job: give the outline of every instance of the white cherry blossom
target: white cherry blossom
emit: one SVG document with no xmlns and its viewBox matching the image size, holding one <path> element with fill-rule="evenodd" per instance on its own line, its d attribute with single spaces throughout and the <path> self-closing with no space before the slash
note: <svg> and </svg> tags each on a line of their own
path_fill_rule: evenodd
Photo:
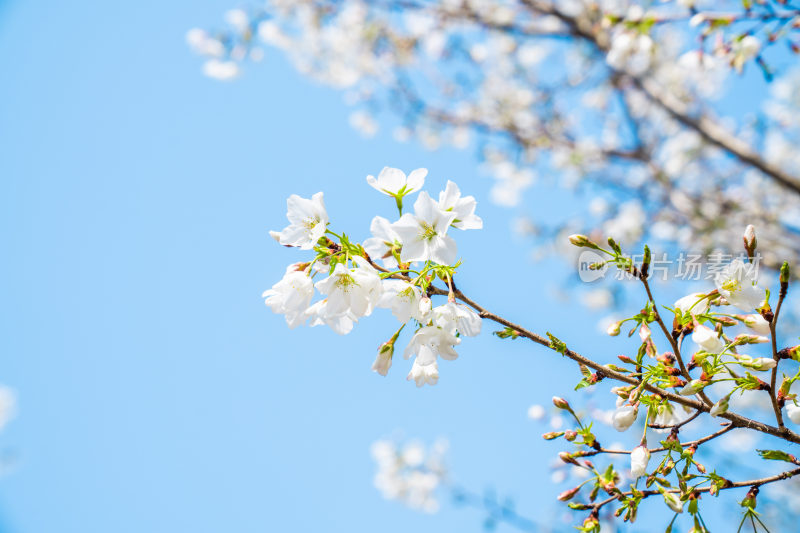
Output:
<svg viewBox="0 0 800 533">
<path fill-rule="evenodd" d="M 291 195 L 287 201 L 287 217 L 291 224 L 278 233 L 270 233 L 281 245 L 297 247 L 305 250 L 312 249 L 317 242 L 325 233 L 328 220 L 328 216 L 326 211 L 322 192 L 318 192 L 309 199 L 303 198 L 297 195 Z"/>
<path fill-rule="evenodd" d="M 745 310 L 752 310 L 761 306 L 765 298 L 765 291 L 756 284 L 756 274 L 753 265 L 747 266 L 739 259 L 735 259 L 721 272 L 715 277 L 715 284 L 721 295 L 731 304 Z"/>
<path fill-rule="evenodd" d="M 615 429 L 621 432 L 626 431 L 635 421 L 639 412 L 634 406 L 628 405 L 623 405 L 615 411 L 612 417 L 612 422 Z"/>
<path fill-rule="evenodd" d="M 438 364 L 435 360 L 428 364 L 421 364 L 418 357 L 414 362 L 410 371 L 407 377 L 407 380 L 414 381 L 417 387 L 421 387 L 426 384 L 433 385 L 437 385 L 439 377 Z"/>
<path fill-rule="evenodd" d="M 692 340 L 707 352 L 712 353 L 720 353 L 725 346 L 725 342 L 719 338 L 717 332 L 705 326 L 695 322 Z"/>
<path fill-rule="evenodd" d="M 435 325 L 444 329 L 454 335 L 458 333 L 465 336 L 475 336 L 479 334 L 481 330 L 482 320 L 478 314 L 465 305 L 453 302 L 449 302 L 433 309 L 433 321 Z"/>
<path fill-rule="evenodd" d="M 446 234 L 448 229 L 455 217 L 455 213 L 442 211 L 425 191 L 421 192 L 414 205 L 415 214 L 405 213 L 392 227 L 400 237 L 402 243 L 401 262 L 426 261 L 432 261 L 445 265 L 451 265 L 455 263 L 457 255 L 457 246 L 454 240 Z"/>
<path fill-rule="evenodd" d="M 665 403 L 658 406 L 656 410 L 656 416 L 653 421 L 654 425 L 665 426 L 672 426 L 683 422 L 688 416 L 685 410 L 676 407 L 669 403 Z M 655 429 L 656 432 L 664 433 L 669 430 L 661 429 Z"/>
<path fill-rule="evenodd" d="M 408 322 L 412 317 L 421 323 L 426 323 L 428 318 L 427 316 L 430 310 L 430 301 L 426 296 L 425 299 L 421 289 L 406 281 L 390 279 L 383 281 L 383 291 L 378 306 L 383 307 L 390 308 L 394 316 L 402 323 Z"/>
<path fill-rule="evenodd" d="M 283 278 L 269 289 L 262 294 L 266 304 L 273 312 L 285 315 L 287 323 L 290 328 L 298 327 L 305 319 L 305 313 L 311 302 L 314 292 L 314 286 L 312 280 L 306 272 L 298 269 L 298 264 L 293 264 L 288 267 Z"/>
<path fill-rule="evenodd" d="M 647 474 L 647 467 L 650 457 L 650 453 L 646 446 L 640 445 L 633 450 L 631 454 L 631 476 L 636 479 Z"/>
<path fill-rule="evenodd" d="M 375 372 L 383 376 L 386 376 L 392 364 L 393 353 L 393 349 L 386 349 L 382 344 L 375 359 L 371 368 Z"/>
<path fill-rule="evenodd" d="M 366 239 L 363 243 L 364 250 L 375 260 L 381 259 L 386 269 L 394 269 L 398 267 L 397 261 L 392 254 L 392 250 L 395 245 L 400 246 L 400 237 L 392 227 L 392 223 L 386 218 L 379 216 L 375 216 L 371 222 L 370 229 L 373 237 Z"/>
<path fill-rule="evenodd" d="M 436 360 L 436 356 L 440 356 L 445 359 L 450 360 L 456 359 L 458 355 L 453 346 L 458 345 L 461 341 L 458 337 L 438 326 L 426 326 L 417 330 L 404 352 L 404 357 L 407 359 L 416 353 L 418 362 L 422 365 L 433 364 Z"/>
<path fill-rule="evenodd" d="M 448 180 L 445 190 L 440 192 L 438 206 L 442 211 L 450 211 L 455 214 L 455 218 L 451 224 L 455 227 L 463 230 L 472 229 L 481 229 L 483 226 L 483 220 L 475 214 L 477 203 L 473 196 L 461 197 L 461 193 L 459 187 L 453 182 Z"/>
<path fill-rule="evenodd" d="M 705 293 L 692 293 L 677 300 L 674 304 L 674 308 L 680 310 L 683 315 L 691 314 L 692 315 L 700 315 L 706 312 L 709 306 Z"/>
<path fill-rule="evenodd" d="M 327 299 L 313 303 L 305 313 L 305 318 L 310 320 L 309 325 L 312 327 L 320 325 L 326 325 L 339 335 L 345 335 L 352 331 L 354 324 L 358 319 L 349 311 L 335 313 L 331 312 Z"/>
<path fill-rule="evenodd" d="M 411 172 L 408 176 L 400 169 L 388 167 L 384 167 L 377 178 L 369 174 L 366 179 L 368 184 L 380 192 L 387 195 L 395 197 L 402 197 L 422 189 L 428 170 L 423 168 L 417 169 Z"/>
<path fill-rule="evenodd" d="M 327 312 L 334 315 L 351 312 L 356 318 L 369 315 L 378 302 L 382 291 L 381 281 L 378 272 L 362 257 L 354 257 L 353 261 L 359 268 L 349 269 L 339 262 L 329 277 L 316 283 L 316 288 L 323 294 L 327 295 Z"/>
</svg>

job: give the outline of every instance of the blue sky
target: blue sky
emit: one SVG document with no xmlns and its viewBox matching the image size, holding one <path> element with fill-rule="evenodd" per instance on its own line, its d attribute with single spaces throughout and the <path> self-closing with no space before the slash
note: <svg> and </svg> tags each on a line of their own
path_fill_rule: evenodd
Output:
<svg viewBox="0 0 800 533">
<path fill-rule="evenodd" d="M 409 364 L 399 360 L 386 379 L 369 371 L 376 347 L 394 332 L 388 312 L 369 318 L 345 338 L 322 328 L 291 330 L 259 298 L 301 254 L 277 246 L 266 232 L 283 227 L 286 196 L 324 191 L 333 228 L 365 239 L 372 215 L 393 216 L 393 204 L 367 186 L 363 178 L 386 165 L 430 169 L 428 184 L 434 194 L 451 178 L 477 197 L 485 231 L 456 233 L 464 262 L 459 286 L 489 308 L 537 329 L 572 338 L 578 350 L 620 349 L 596 333 L 595 316 L 557 303 L 546 283 L 567 267 L 555 261 L 531 264 L 528 245 L 510 232 L 515 212 L 488 204 L 489 180 L 479 174 L 469 153 L 395 144 L 387 132 L 366 141 L 347 126 L 348 111 L 339 93 L 300 78 L 275 51 L 237 83 L 224 84 L 201 77 L 200 62 L 183 44 L 188 27 L 214 25 L 231 4 L 225 0 L 198 3 L 184 0 L 170 3 L 0 2 L 0 147 L 0 235 L 3 244 L 0 345 L 4 363 L 0 380 L 19 391 L 19 415 L 0 437 L 0 447 L 15 458 L 12 470 L 0 479 L 0 532 L 332 531 L 481 531 L 481 514 L 446 505 L 437 516 L 420 515 L 382 499 L 373 486 L 369 445 L 377 438 L 400 434 L 429 441 L 443 435 L 451 441 L 450 466 L 458 483 L 477 492 L 489 487 L 515 499 L 522 513 L 550 518 L 557 507 L 546 464 L 559 447 L 541 442 L 543 427 L 526 420 L 526 409 L 577 382 L 577 369 L 544 350 L 518 342 L 501 342 L 488 334 L 463 342 L 458 361 L 442 363 L 440 384 L 420 390 L 404 380 Z M 538 216 L 569 207 L 544 194 L 528 195 L 525 206 Z M 497 256 L 514 267 L 514 287 Z"/>
</svg>

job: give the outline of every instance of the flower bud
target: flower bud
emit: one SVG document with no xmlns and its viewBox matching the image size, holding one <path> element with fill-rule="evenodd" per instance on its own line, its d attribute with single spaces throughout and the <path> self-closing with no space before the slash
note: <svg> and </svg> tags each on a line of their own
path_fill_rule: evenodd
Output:
<svg viewBox="0 0 800 533">
<path fill-rule="evenodd" d="M 780 359 L 791 359 L 800 361 L 800 345 L 796 345 L 798 346 L 784 348 L 779 351 L 778 355 Z"/>
<path fill-rule="evenodd" d="M 677 494 L 671 493 L 664 490 L 662 493 L 666 504 L 670 509 L 676 513 L 683 513 L 683 504 Z"/>
<path fill-rule="evenodd" d="M 617 336 L 620 334 L 621 324 L 620 322 L 614 322 L 609 326 L 607 330 L 607 334 L 610 336 Z"/>
<path fill-rule="evenodd" d="M 770 370 L 776 366 L 777 362 L 772 358 L 760 357 L 762 358 L 754 358 L 744 355 L 739 355 L 738 358 L 740 363 L 743 367 L 750 368 L 757 371 L 765 371 Z"/>
<path fill-rule="evenodd" d="M 729 396 L 723 397 L 714 404 L 710 410 L 710 414 L 712 417 L 716 417 L 728 411 L 729 405 Z"/>
<path fill-rule="evenodd" d="M 620 398 L 627 400 L 629 397 L 632 386 L 628 385 L 629 386 L 620 386 L 612 387 L 610 390 L 611 393 L 616 395 Z"/>
<path fill-rule="evenodd" d="M 779 297 L 783 298 L 787 294 L 790 275 L 790 271 L 788 262 L 784 262 L 780 269 L 780 275 L 779 279 L 780 281 L 780 290 Z"/>
<path fill-rule="evenodd" d="M 547 432 L 542 435 L 543 439 L 548 440 L 552 440 L 564 435 L 564 432 Z"/>
<path fill-rule="evenodd" d="M 564 491 L 558 495 L 558 500 L 563 501 L 567 501 L 571 499 L 577 494 L 580 489 L 580 487 L 574 487 L 574 488 Z"/>
<path fill-rule="evenodd" d="M 643 322 L 642 323 L 639 329 L 639 335 L 642 342 L 647 342 L 648 339 L 651 338 L 652 332 L 647 323 Z"/>
<path fill-rule="evenodd" d="M 572 455 L 567 452 L 559 452 L 559 457 L 564 463 L 576 465 L 576 466 L 580 466 L 580 465 L 576 459 L 571 456 Z"/>
<path fill-rule="evenodd" d="M 700 391 L 705 387 L 706 383 L 698 379 L 694 379 L 682 388 L 679 392 L 680 395 L 685 396 L 690 396 L 696 394 Z"/>
<path fill-rule="evenodd" d="M 599 527 L 599 522 L 596 516 L 591 515 L 585 519 L 582 525 L 583 531 L 591 531 L 595 530 L 595 528 Z"/>
<path fill-rule="evenodd" d="M 766 337 L 761 335 L 757 335 L 739 334 L 733 340 L 733 345 L 738 346 L 738 345 L 749 344 L 767 343 L 770 340 Z"/>
<path fill-rule="evenodd" d="M 751 509 L 755 509 L 756 505 L 756 497 L 759 491 L 759 487 L 753 486 L 749 491 L 745 497 L 740 504 L 741 506 L 750 508 Z"/>
<path fill-rule="evenodd" d="M 615 429 L 621 432 L 626 431 L 636 420 L 638 413 L 638 408 L 628 405 L 627 405 L 619 408 L 615 411 L 612 417 L 612 422 Z"/>
<path fill-rule="evenodd" d="M 578 234 L 574 234 L 569 236 L 569 240 L 571 244 L 580 247 L 586 247 L 595 249 L 599 249 L 599 246 L 588 238 L 586 235 Z"/>
<path fill-rule="evenodd" d="M 555 396 L 552 399 L 554 406 L 560 409 L 566 410 L 570 411 L 571 409 L 568 403 L 565 399 Z"/>
<path fill-rule="evenodd" d="M 743 240 L 745 251 L 747 252 L 748 258 L 752 259 L 754 256 L 757 243 L 754 226 L 752 225 L 748 225 L 745 230 L 743 236 Z"/>
<path fill-rule="evenodd" d="M 394 341 L 389 341 L 380 345 L 377 356 L 372 366 L 372 370 L 383 376 L 387 375 L 388 371 L 391 366 L 394 349 Z"/>
<path fill-rule="evenodd" d="M 724 327 L 733 326 L 737 325 L 737 321 L 733 318 L 730 317 L 718 315 L 714 317 L 714 321 Z"/>
<path fill-rule="evenodd" d="M 651 261 L 651 252 L 649 246 L 645 245 L 644 248 L 644 254 L 642 263 L 641 268 L 641 274 L 643 278 L 647 278 L 649 273 L 649 269 Z"/>
<path fill-rule="evenodd" d="M 573 430 L 568 430 L 564 432 L 564 437 L 567 441 L 572 442 L 577 438 L 577 432 Z"/>
<path fill-rule="evenodd" d="M 633 450 L 631 454 L 631 476 L 636 479 L 647 474 L 647 466 L 650 456 L 650 452 L 644 445 L 640 445 Z"/>
</svg>

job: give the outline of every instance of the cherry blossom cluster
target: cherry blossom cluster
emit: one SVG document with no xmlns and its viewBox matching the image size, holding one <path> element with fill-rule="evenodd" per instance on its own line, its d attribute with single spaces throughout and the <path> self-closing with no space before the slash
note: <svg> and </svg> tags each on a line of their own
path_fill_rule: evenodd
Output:
<svg viewBox="0 0 800 533">
<path fill-rule="evenodd" d="M 326 325 L 339 334 L 347 334 L 360 319 L 370 315 L 376 307 L 389 309 L 401 326 L 380 348 L 372 369 L 385 377 L 391 367 L 396 343 L 407 325 L 412 334 L 402 354 L 407 359 L 415 357 L 408 378 L 419 386 L 438 383 L 438 359 L 454 360 L 459 356 L 454 347 L 461 343 L 461 336 L 477 336 L 481 329 L 481 319 L 476 312 L 455 299 L 452 280 L 460 263 L 452 229 L 465 230 L 482 228 L 482 220 L 475 214 L 476 200 L 471 196 L 462 196 L 459 187 L 450 180 L 436 201 L 423 188 L 427 169 L 417 169 L 407 175 L 400 169 L 385 167 L 377 177 L 367 176 L 367 183 L 380 193 L 393 199 L 400 217 L 393 222 L 381 216 L 375 216 L 370 225 L 372 236 L 361 243 L 354 242 L 344 233 L 331 231 L 322 191 L 309 198 L 291 195 L 287 203 L 289 225 L 279 232 L 271 231 L 271 236 L 282 245 L 310 251 L 314 254 L 308 261 L 289 265 L 283 278 L 263 294 L 266 305 L 276 313 L 284 314 L 289 327 Z M 435 279 L 443 280 L 450 289 L 446 303 L 433 306 L 431 284 Z M 403 213 L 404 199 L 417 193 L 412 213 Z M 312 303 L 317 292 L 322 297 Z"/>
<path fill-rule="evenodd" d="M 763 524 L 756 506 L 761 486 L 785 480 L 800 473 L 800 461 L 783 449 L 749 451 L 753 458 L 789 463 L 794 469 L 772 476 L 736 482 L 709 467 L 703 457 L 719 461 L 725 454 L 704 454 L 710 441 L 729 439 L 731 433 L 779 437 L 785 444 L 800 443 L 800 436 L 784 422 L 800 425 L 800 404 L 792 387 L 800 378 L 800 346 L 779 347 L 776 326 L 789 287 L 790 271 L 786 262 L 781 269 L 777 291 L 761 285 L 752 264 L 757 244 L 755 229 L 749 225 L 742 236 L 747 262 L 736 259 L 717 275 L 713 288 L 681 297 L 671 306 L 657 306 L 648 280 L 651 254 L 646 246 L 641 263 L 635 263 L 612 238 L 606 247 L 583 235 L 571 235 L 570 242 L 577 247 L 593 249 L 607 258 L 590 266 L 599 269 L 609 263 L 632 274 L 643 283 L 647 299 L 640 312 L 611 324 L 607 334 L 617 337 L 624 330 L 638 342 L 635 354 L 618 356 L 618 362 L 589 367 L 577 357 L 582 375 L 575 390 L 593 388 L 608 377 L 619 382 L 609 390 L 616 399 L 616 409 L 606 415 L 589 412 L 590 417 L 606 422 L 620 433 L 638 427 L 635 446 L 630 450 L 619 444 L 607 447 L 600 444 L 600 429 L 586 423 L 586 416 L 562 397 L 553 397 L 553 406 L 575 422 L 573 428 L 563 429 L 560 416 L 555 429 L 544 434 L 545 440 L 564 439 L 577 448 L 559 453 L 560 461 L 583 473 L 579 484 L 558 495 L 573 509 L 591 511 L 578 530 L 599 531 L 600 514 L 609 505 L 618 504 L 612 514 L 634 523 L 642 500 L 659 495 L 674 515 L 669 527 L 686 511 L 694 532 L 708 531 L 700 509 L 701 496 L 739 487 L 751 489 L 740 503 L 743 509 L 742 523 Z M 604 454 L 610 457 L 628 456 L 627 471 L 612 460 L 604 470 L 588 458 Z M 564 343 L 551 337 L 552 348 L 566 354 L 570 352 Z M 545 409 L 535 405 L 528 414 L 533 419 L 543 418 Z M 663 333 L 666 346 L 659 349 L 656 332 Z M 738 462 L 748 451 L 737 447 Z M 780 368 L 793 371 L 779 375 Z M 698 439 L 683 438 L 694 433 Z M 711 424 L 716 418 L 722 425 Z"/>
<path fill-rule="evenodd" d="M 453 231 L 482 228 L 482 220 L 475 214 L 476 202 L 450 181 L 435 201 L 423 188 L 427 171 L 419 169 L 407 174 L 387 166 L 377 177 L 367 176 L 368 185 L 391 200 L 399 215 L 394 221 L 376 215 L 370 226 L 372 236 L 361 243 L 332 230 L 321 192 L 307 199 L 294 195 L 287 201 L 289 226 L 270 235 L 282 245 L 312 252 L 307 262 L 291 264 L 283 279 L 263 294 L 268 307 L 284 315 L 289 326 L 326 324 L 339 334 L 348 333 L 359 320 L 378 308 L 388 308 L 401 325 L 380 348 L 372 369 L 385 376 L 391 366 L 396 342 L 407 326 L 412 331 L 403 356 L 415 359 L 407 377 L 419 386 L 438 382 L 438 358 L 455 359 L 461 337 L 478 335 L 484 318 L 504 326 L 494 333 L 501 339 L 526 338 L 578 363 L 580 378 L 575 390 L 591 390 L 607 380 L 614 382 L 615 410 L 607 415 L 588 413 L 622 433 L 641 427 L 633 447 L 600 445 L 601 429 L 587 421 L 587 415 L 560 397 L 553 397 L 553 406 L 563 413 L 544 436 L 547 440 L 564 439 L 577 449 L 561 452 L 558 459 L 582 475 L 582 482 L 558 495 L 571 509 L 589 511 L 579 530 L 598 533 L 601 521 L 615 516 L 634 522 L 642 502 L 657 495 L 674 514 L 672 524 L 686 512 L 695 532 L 707 532 L 700 506 L 701 496 L 739 488 L 751 489 L 741 502 L 744 520 L 761 521 L 756 502 L 761 487 L 800 475 L 800 460 L 782 449 L 757 450 L 763 460 L 791 463 L 794 469 L 756 479 L 734 480 L 707 466 L 708 441 L 722 441 L 731 433 L 753 433 L 800 445 L 800 435 L 784 423 L 800 424 L 800 404 L 792 388 L 800 372 L 778 375 L 800 360 L 800 345 L 779 348 L 776 326 L 788 291 L 790 275 L 788 263 L 782 264 L 777 291 L 761 285 L 753 266 L 757 245 L 755 229 L 749 225 L 742 236 L 746 260 L 736 259 L 716 275 L 713 288 L 681 297 L 671 306 L 658 306 L 649 283 L 652 254 L 646 245 L 642 255 L 627 255 L 612 237 L 603 246 L 584 234 L 571 235 L 570 244 L 593 250 L 600 259 L 589 269 L 602 269 L 611 264 L 642 283 L 647 300 L 638 312 L 609 326 L 608 335 L 619 336 L 624 328 L 636 343 L 631 355 L 620 355 L 615 362 L 603 363 L 577 353 L 549 331 L 545 338 L 483 308 L 454 286 L 453 278 L 460 263 Z M 375 482 L 384 494 L 430 512 L 436 508 L 431 496 L 440 482 L 434 472 L 417 470 L 419 453 L 391 451 L 383 444 L 375 454 L 381 468 Z M 599 455 L 628 456 L 626 470 L 613 460 L 603 469 L 588 458 Z M 416 195 L 412 212 L 403 213 L 408 195 Z M 542 418 L 543 408 L 531 408 L 529 417 Z M 446 304 L 434 305 L 432 297 L 447 295 Z M 709 429 L 709 421 L 721 421 L 720 429 Z M 667 345 L 659 347 L 658 333 L 662 333 Z M 571 429 L 563 421 L 575 420 Z"/>
<path fill-rule="evenodd" d="M 447 476 L 445 457 L 448 447 L 447 441 L 440 439 L 428 447 L 416 441 L 411 441 L 401 445 L 392 440 L 381 440 L 374 442 L 371 448 L 371 454 L 378 469 L 374 477 L 374 485 L 385 499 L 399 501 L 412 508 L 429 513 L 436 512 L 439 508 L 439 502 L 437 498 L 437 490 L 446 482 Z"/>
<path fill-rule="evenodd" d="M 570 190 L 600 186 L 599 194 L 592 194 L 580 214 L 548 219 L 527 218 L 518 225 L 544 248 L 563 253 L 563 236 L 591 229 L 633 243 L 645 238 L 674 241 L 684 249 L 710 249 L 731 241 L 745 224 L 753 223 L 763 230 L 766 263 L 777 268 L 781 259 L 797 260 L 800 241 L 793 229 L 800 218 L 800 166 L 792 148 L 800 141 L 800 103 L 795 96 L 800 76 L 789 67 L 770 67 L 770 56 L 783 66 L 782 49 L 796 50 L 800 10 L 786 2 L 686 1 L 663 2 L 572 0 L 449 0 L 441 2 L 272 0 L 254 8 L 228 11 L 221 31 L 191 30 L 186 37 L 192 49 L 205 58 L 204 71 L 216 79 L 233 79 L 241 73 L 244 63 L 276 50 L 288 57 L 300 72 L 342 90 L 354 108 L 349 122 L 368 137 L 379 132 L 381 109 L 401 114 L 402 123 L 393 133 L 399 141 L 414 138 L 430 149 L 448 145 L 468 149 L 478 146 L 483 169 L 496 179 L 490 198 L 500 205 L 517 206 L 530 186 L 549 186 L 552 180 Z M 739 74 L 775 79 L 771 90 L 758 95 L 751 83 L 739 84 Z M 720 104 L 721 96 L 739 97 L 742 110 L 736 117 Z"/>
</svg>

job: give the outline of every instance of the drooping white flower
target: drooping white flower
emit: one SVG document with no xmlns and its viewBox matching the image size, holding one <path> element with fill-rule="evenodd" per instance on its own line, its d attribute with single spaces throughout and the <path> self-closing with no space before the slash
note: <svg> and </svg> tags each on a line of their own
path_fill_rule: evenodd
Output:
<svg viewBox="0 0 800 533">
<path fill-rule="evenodd" d="M 475 336 L 479 334 L 481 330 L 482 321 L 479 315 L 467 306 L 453 302 L 449 302 L 433 309 L 433 320 L 434 324 L 442 328 L 455 335 L 456 331 L 461 335 L 470 336 Z"/>
<path fill-rule="evenodd" d="M 638 409 L 630 405 L 624 405 L 616 410 L 612 416 L 612 422 L 615 429 L 621 432 L 626 431 L 636 420 L 638 413 Z"/>
<path fill-rule="evenodd" d="M 262 294 L 266 304 L 273 312 L 286 315 L 287 324 L 292 328 L 299 326 L 305 319 L 305 312 L 309 307 L 314 291 L 313 282 L 306 272 L 297 269 L 297 263 L 288 267 L 283 278 L 269 289 Z"/>
<path fill-rule="evenodd" d="M 375 260 L 380 258 L 387 269 L 394 269 L 398 267 L 397 262 L 391 253 L 394 246 L 400 244 L 400 237 L 392 227 L 391 222 L 385 218 L 380 216 L 375 216 L 371 222 L 370 229 L 373 237 L 366 239 L 363 243 L 363 249 Z"/>
<path fill-rule="evenodd" d="M 454 182 L 448 180 L 445 190 L 440 192 L 438 206 L 443 211 L 455 213 L 455 218 L 451 224 L 455 227 L 463 230 L 472 229 L 481 229 L 483 225 L 482 219 L 475 214 L 477 202 L 473 196 L 467 196 L 462 198 L 460 190 Z"/>
<path fill-rule="evenodd" d="M 650 456 L 650 452 L 644 445 L 640 445 L 633 450 L 631 454 L 631 476 L 636 479 L 647 474 L 647 467 Z"/>
<path fill-rule="evenodd" d="M 412 171 L 408 176 L 400 169 L 388 167 L 384 167 L 376 178 L 370 174 L 366 179 L 368 184 L 384 194 L 395 197 L 402 197 L 419 190 L 423 187 L 428 170 L 423 168 Z"/>
<path fill-rule="evenodd" d="M 316 283 L 317 289 L 323 294 L 327 295 L 327 310 L 331 315 L 335 315 L 350 312 L 357 318 L 369 315 L 378 302 L 382 291 L 382 284 L 378 273 L 363 257 L 354 257 L 353 261 L 359 268 L 349 269 L 342 263 L 338 263 L 329 277 Z"/>
<path fill-rule="evenodd" d="M 401 254 L 401 262 L 424 261 L 432 261 L 445 265 L 451 265 L 455 262 L 457 254 L 457 246 L 454 240 L 446 234 L 448 229 L 455 217 L 455 213 L 442 211 L 424 190 L 419 196 L 414 204 L 415 214 L 405 213 L 392 227 L 400 237 L 402 245 Z"/>
<path fill-rule="evenodd" d="M 352 331 L 353 326 L 357 318 L 349 311 L 337 313 L 332 313 L 328 305 L 328 300 L 326 299 L 314 303 L 305 313 L 305 318 L 310 320 L 309 325 L 312 327 L 320 325 L 326 325 L 339 335 L 345 335 Z"/>
<path fill-rule="evenodd" d="M 792 401 L 788 401 L 785 406 L 785 410 L 788 417 L 794 424 L 800 424 L 800 406 L 798 406 Z"/>
<path fill-rule="evenodd" d="M 440 356 L 448 360 L 454 360 L 459 356 L 453 347 L 461 342 L 459 338 L 442 328 L 437 326 L 424 326 L 415 333 L 404 352 L 404 357 L 407 359 L 414 354 L 418 355 L 416 361 L 423 365 L 427 365 L 436 361 L 436 355 Z"/>
<path fill-rule="evenodd" d="M 386 376 L 392 364 L 392 361 L 394 349 L 394 342 L 389 343 L 385 343 L 380 346 L 375 360 L 371 368 L 375 372 L 383 376 Z"/>
<path fill-rule="evenodd" d="M 756 285 L 755 270 L 752 265 L 748 267 L 739 259 L 735 259 L 721 272 L 715 277 L 715 284 L 721 295 L 731 304 L 742 309 L 750 311 L 761 306 L 765 298 L 765 291 Z"/>
<path fill-rule="evenodd" d="M 656 416 L 653 421 L 654 425 L 662 426 L 666 427 L 673 426 L 682 422 L 689 416 L 684 409 L 678 409 L 667 401 L 656 408 Z M 665 429 L 654 429 L 654 431 L 661 433 L 669 431 Z"/>
<path fill-rule="evenodd" d="M 287 217 L 291 224 L 277 234 L 277 239 L 282 245 L 298 247 L 302 249 L 311 249 L 325 233 L 328 217 L 325 207 L 322 192 L 317 192 L 309 200 L 296 195 L 291 195 L 287 201 Z M 276 236 L 271 231 L 271 235 Z"/>
<path fill-rule="evenodd" d="M 691 314 L 692 315 L 699 315 L 704 313 L 709 309 L 708 300 L 703 293 L 692 293 L 677 300 L 674 305 L 675 309 L 679 309 L 683 315 Z"/>
<path fill-rule="evenodd" d="M 383 291 L 378 306 L 391 309 L 393 315 L 402 323 L 407 323 L 412 317 L 422 323 L 427 323 L 429 310 L 429 300 L 418 286 L 417 287 L 406 281 L 390 279 L 383 281 Z M 424 298 L 428 302 L 423 302 Z"/>
<path fill-rule="evenodd" d="M 692 340 L 704 349 L 707 353 L 720 353 L 725 346 L 725 342 L 719 338 L 717 332 L 699 323 L 695 323 L 692 335 Z"/>
<path fill-rule="evenodd" d="M 412 368 L 407 377 L 409 381 L 413 380 L 418 388 L 426 384 L 436 385 L 439 377 L 438 364 L 435 360 L 431 363 L 423 365 L 419 361 L 418 357 L 413 363 Z"/>
</svg>

